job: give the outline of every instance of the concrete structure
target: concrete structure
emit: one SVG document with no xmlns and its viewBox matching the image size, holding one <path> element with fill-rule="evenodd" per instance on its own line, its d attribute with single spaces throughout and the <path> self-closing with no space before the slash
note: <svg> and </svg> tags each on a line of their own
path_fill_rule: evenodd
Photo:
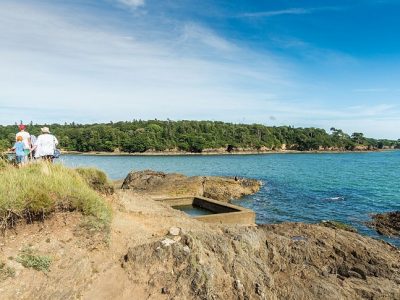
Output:
<svg viewBox="0 0 400 300">
<path fill-rule="evenodd" d="M 197 196 L 184 196 L 186 197 L 166 198 L 159 198 L 153 199 L 167 204 L 173 207 L 189 205 L 207 210 L 211 212 L 211 214 L 207 215 L 196 216 L 192 217 L 201 221 L 212 223 L 231 224 L 255 224 L 255 212 L 252 210 L 231 204 L 203 197 Z"/>
</svg>

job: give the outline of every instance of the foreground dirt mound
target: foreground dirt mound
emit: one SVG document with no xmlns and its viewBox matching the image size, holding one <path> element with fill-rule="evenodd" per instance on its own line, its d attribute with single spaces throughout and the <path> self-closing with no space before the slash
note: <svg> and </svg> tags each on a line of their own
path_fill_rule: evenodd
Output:
<svg viewBox="0 0 400 300">
<path fill-rule="evenodd" d="M 380 214 L 376 214 L 372 216 L 373 221 L 367 223 L 368 226 L 376 229 L 376 231 L 380 234 L 388 236 L 400 236 L 400 211 L 394 211 L 396 212 L 392 212 Z"/>
<path fill-rule="evenodd" d="M 184 195 L 203 196 L 222 201 L 229 201 L 232 199 L 237 199 L 245 195 L 253 194 L 259 190 L 261 186 L 261 182 L 252 179 L 248 179 L 224 177 L 196 176 L 190 177 L 180 174 L 168 174 L 161 172 L 146 170 L 147 171 L 133 172 L 129 173 L 125 179 L 122 186 L 123 189 L 130 189 L 136 192 L 140 192 L 155 196 L 179 196 Z"/>
<path fill-rule="evenodd" d="M 221 231 L 191 231 L 153 243 L 131 248 L 123 258 L 123 267 L 128 273 L 133 284 L 146 287 L 147 296 L 151 299 L 319 299 L 400 299 L 400 255 L 399 250 L 381 242 L 366 238 L 354 233 L 332 229 L 316 225 L 296 224 L 288 224 L 265 226 L 258 228 L 226 228 Z"/>
</svg>

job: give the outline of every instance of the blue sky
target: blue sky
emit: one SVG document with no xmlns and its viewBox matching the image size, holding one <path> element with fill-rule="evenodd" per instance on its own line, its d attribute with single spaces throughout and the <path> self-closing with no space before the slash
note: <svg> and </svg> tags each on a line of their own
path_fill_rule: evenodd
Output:
<svg viewBox="0 0 400 300">
<path fill-rule="evenodd" d="M 260 123 L 268 125 L 290 125 L 301 127 L 341 128 L 349 133 L 362 132 L 371 137 L 400 138 L 400 1 L 394 0 L 301 1 L 295 0 L 266 1 L 112 0 L 36 0 L 1 0 L 0 6 L 0 124 L 12 124 L 20 120 L 37 123 L 74 122 L 84 123 L 139 119 L 174 119 L 220 120 L 238 123 Z"/>
</svg>

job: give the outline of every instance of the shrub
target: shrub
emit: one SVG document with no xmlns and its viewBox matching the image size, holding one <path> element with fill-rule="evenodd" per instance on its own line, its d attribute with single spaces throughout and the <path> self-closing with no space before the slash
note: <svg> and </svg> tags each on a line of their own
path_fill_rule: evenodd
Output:
<svg viewBox="0 0 400 300">
<path fill-rule="evenodd" d="M 0 226 L 4 229 L 8 226 L 13 226 L 18 218 L 24 218 L 31 221 L 34 218 L 43 218 L 47 215 L 57 210 L 77 210 L 88 216 L 93 217 L 101 226 L 105 228 L 109 226 L 111 219 L 111 210 L 103 198 L 91 188 L 81 176 L 75 170 L 67 168 L 58 164 L 54 165 L 46 163 L 34 163 L 21 168 L 16 168 L 9 166 L 0 171 Z"/>
<path fill-rule="evenodd" d="M 105 194 L 113 194 L 114 192 L 114 188 L 110 182 L 109 181 L 106 174 L 102 171 L 94 168 L 76 168 L 75 170 L 82 176 L 89 186 L 95 190 Z"/>
<path fill-rule="evenodd" d="M 32 268 L 38 271 L 43 271 L 45 272 L 49 271 L 52 261 L 51 257 L 42 255 L 39 255 L 36 251 L 31 248 L 24 248 L 19 255 L 16 260 L 20 263 L 25 267 L 28 268 Z"/>
</svg>

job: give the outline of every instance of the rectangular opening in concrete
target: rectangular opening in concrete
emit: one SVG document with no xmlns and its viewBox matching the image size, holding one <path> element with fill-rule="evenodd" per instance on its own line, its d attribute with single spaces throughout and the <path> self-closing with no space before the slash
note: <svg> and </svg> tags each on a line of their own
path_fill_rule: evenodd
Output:
<svg viewBox="0 0 400 300">
<path fill-rule="evenodd" d="M 172 206 L 172 208 L 182 211 L 189 215 L 194 217 L 197 216 L 207 215 L 214 214 L 214 212 L 208 210 L 194 205 L 181 205 L 177 206 Z"/>
<path fill-rule="evenodd" d="M 155 200 L 165 203 L 176 209 L 183 211 L 194 218 L 205 222 L 216 223 L 243 224 L 255 224 L 255 215 L 254 211 L 235 205 L 203 197 L 195 196 L 197 197 L 187 196 L 186 197 L 166 198 L 159 198 Z"/>
</svg>

